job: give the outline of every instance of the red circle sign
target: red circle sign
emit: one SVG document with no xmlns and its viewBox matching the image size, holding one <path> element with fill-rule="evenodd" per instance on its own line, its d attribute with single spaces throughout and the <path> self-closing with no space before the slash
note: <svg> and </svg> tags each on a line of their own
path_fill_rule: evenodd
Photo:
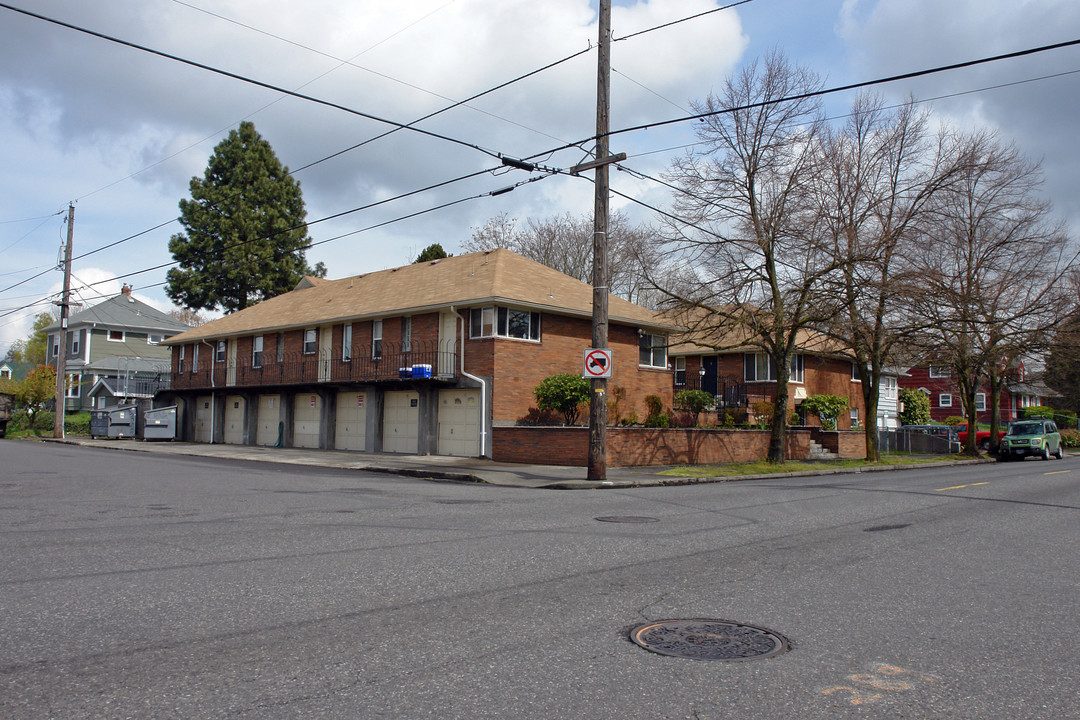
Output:
<svg viewBox="0 0 1080 720">
<path fill-rule="evenodd" d="M 599 349 L 594 349 L 586 353 L 584 366 L 586 374 L 591 377 L 610 377 L 611 373 L 611 354 L 609 350 Z"/>
</svg>

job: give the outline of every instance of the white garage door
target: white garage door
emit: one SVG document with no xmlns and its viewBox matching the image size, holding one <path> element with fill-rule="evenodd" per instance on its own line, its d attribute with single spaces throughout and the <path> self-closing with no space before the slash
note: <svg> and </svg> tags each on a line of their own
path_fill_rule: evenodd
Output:
<svg viewBox="0 0 1080 720">
<path fill-rule="evenodd" d="M 201 396 L 196 399 L 195 416 L 196 420 L 195 435 L 196 442 L 206 443 L 210 443 L 212 439 L 213 407 L 213 398 L 210 396 Z"/>
<path fill-rule="evenodd" d="M 383 450 L 387 452 L 414 454 L 418 453 L 419 415 L 419 394 L 415 392 L 397 392 L 385 392 L 384 401 L 383 436 Z"/>
<path fill-rule="evenodd" d="M 280 409 L 280 395 L 262 395 L 259 399 L 256 439 L 256 443 L 261 446 L 273 446 L 277 444 L 279 435 Z"/>
<path fill-rule="evenodd" d="M 295 399 L 293 442 L 294 447 L 319 449 L 321 398 L 316 394 L 298 394 Z"/>
<path fill-rule="evenodd" d="M 365 451 L 366 447 L 366 427 L 367 397 L 365 392 L 339 392 L 337 399 L 335 437 L 335 448 L 341 450 Z"/>
<path fill-rule="evenodd" d="M 224 434 L 223 438 L 225 443 L 238 445 L 243 444 L 243 432 L 245 408 L 245 400 L 240 396 L 226 396 L 224 422 Z"/>
<path fill-rule="evenodd" d="M 438 415 L 439 431 L 438 454 L 465 457 L 478 457 L 482 454 L 480 448 L 480 390 L 473 389 L 467 390 L 440 390 Z"/>
</svg>

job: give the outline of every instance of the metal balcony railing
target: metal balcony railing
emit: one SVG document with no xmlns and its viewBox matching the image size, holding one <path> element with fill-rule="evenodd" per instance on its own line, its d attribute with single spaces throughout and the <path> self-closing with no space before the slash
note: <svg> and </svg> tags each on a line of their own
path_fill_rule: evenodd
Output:
<svg viewBox="0 0 1080 720">
<path fill-rule="evenodd" d="M 199 389 L 329 383 L 362 383 L 400 381 L 418 379 L 444 379 L 457 377 L 457 352 L 453 349 L 441 349 L 436 342 L 414 343 L 407 349 L 388 343 L 382 343 L 377 356 L 373 356 L 372 348 L 353 349 L 354 353 L 348 357 L 323 353 L 286 353 L 278 360 L 273 353 L 264 352 L 260 357 L 237 358 L 234 362 L 212 362 L 208 371 L 201 362 L 198 373 L 172 373 L 172 389 Z"/>
</svg>

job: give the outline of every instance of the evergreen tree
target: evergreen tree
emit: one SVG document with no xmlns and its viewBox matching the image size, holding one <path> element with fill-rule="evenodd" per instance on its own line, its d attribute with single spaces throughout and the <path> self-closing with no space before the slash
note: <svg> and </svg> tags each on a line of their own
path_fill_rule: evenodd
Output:
<svg viewBox="0 0 1080 720">
<path fill-rule="evenodd" d="M 446 252 L 440 243 L 433 243 L 423 250 L 418 256 L 414 263 L 415 264 L 451 257 L 453 255 Z"/>
<path fill-rule="evenodd" d="M 178 305 L 194 310 L 220 308 L 229 313 L 291 290 L 306 275 L 326 276 L 321 262 L 314 269 L 307 266 L 304 249 L 310 243 L 305 223 L 306 214 L 299 183 L 292 178 L 251 122 L 244 122 L 215 148 L 203 177 L 193 177 L 190 184 L 191 200 L 180 200 L 181 224 L 187 232 L 172 236 L 168 247 L 179 266 L 168 271 L 166 293 Z"/>
</svg>

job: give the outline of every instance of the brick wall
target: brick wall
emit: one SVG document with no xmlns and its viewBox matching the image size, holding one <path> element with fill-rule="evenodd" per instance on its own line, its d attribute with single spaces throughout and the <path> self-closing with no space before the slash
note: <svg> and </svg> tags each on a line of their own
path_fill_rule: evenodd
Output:
<svg viewBox="0 0 1080 720">
<path fill-rule="evenodd" d="M 607 429 L 608 464 L 612 466 L 651 466 L 677 464 L 703 464 L 759 461 L 768 456 L 769 432 L 752 430 L 615 428 Z M 538 464 L 586 466 L 588 455 L 588 428 L 518 426 L 492 428 L 493 459 L 497 461 Z M 788 459 L 805 459 L 809 453 L 810 430 L 788 431 Z M 844 433 L 862 438 L 861 433 Z"/>
<path fill-rule="evenodd" d="M 584 351 L 591 346 L 591 320 L 543 313 L 541 321 L 541 342 L 536 342 L 503 338 L 466 340 L 466 369 L 472 374 L 493 377 L 493 419 L 495 423 L 515 423 L 524 419 L 535 406 L 534 389 L 545 377 L 565 373 L 582 375 Z M 644 397 L 652 393 L 661 396 L 666 407 L 672 403 L 672 376 L 668 370 L 642 368 L 638 366 L 637 328 L 613 324 L 609 329 L 609 344 L 613 359 L 612 377 L 608 383 L 609 397 L 615 386 L 625 388 L 624 415 L 634 408 L 642 419 L 645 415 Z"/>
</svg>

